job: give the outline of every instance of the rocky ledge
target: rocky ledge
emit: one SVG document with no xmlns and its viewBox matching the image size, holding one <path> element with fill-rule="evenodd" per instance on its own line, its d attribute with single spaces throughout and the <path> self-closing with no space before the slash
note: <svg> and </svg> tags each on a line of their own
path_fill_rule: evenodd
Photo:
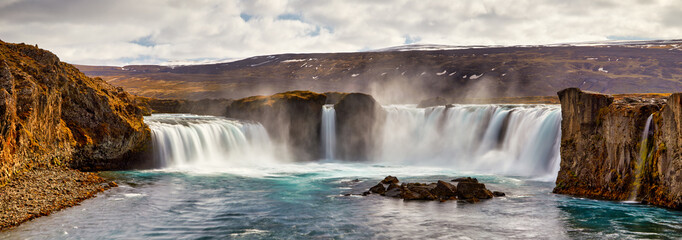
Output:
<svg viewBox="0 0 682 240">
<path fill-rule="evenodd" d="M 379 194 L 383 196 L 408 200 L 436 200 L 440 201 L 457 200 L 461 200 L 473 203 L 478 202 L 482 199 L 489 199 L 495 197 L 505 196 L 505 193 L 501 192 L 488 190 L 483 183 L 479 183 L 476 178 L 464 177 L 454 179 L 450 182 L 456 182 L 456 185 L 440 180 L 435 183 L 403 183 L 398 185 L 399 181 L 397 177 L 391 176 L 387 176 L 386 178 L 362 194 L 365 196 L 372 194 Z"/>
<path fill-rule="evenodd" d="M 558 92 L 561 103 L 562 112 L 561 167 L 556 182 L 555 193 L 566 194 L 609 200 L 635 200 L 655 205 L 678 209 L 682 209 L 682 134 L 682 93 L 677 93 L 670 95 L 653 95 L 643 98 L 624 97 L 617 99 L 609 95 L 582 91 L 576 88 L 570 88 Z"/>
</svg>

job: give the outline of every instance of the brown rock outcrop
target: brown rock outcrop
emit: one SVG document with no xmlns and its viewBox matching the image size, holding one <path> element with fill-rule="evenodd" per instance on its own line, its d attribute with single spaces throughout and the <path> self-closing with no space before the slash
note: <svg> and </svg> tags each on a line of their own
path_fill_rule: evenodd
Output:
<svg viewBox="0 0 682 240">
<path fill-rule="evenodd" d="M 87 77 L 71 65 L 61 62 L 54 54 L 29 45 L 0 42 L 0 184 L 19 169 L 39 165 L 60 165 L 65 164 L 82 170 L 115 169 L 131 168 L 140 164 L 136 155 L 143 153 L 150 141 L 150 131 L 142 120 L 143 109 L 138 106 L 133 96 L 125 92 L 120 88 L 114 88 L 100 79 Z"/>
<path fill-rule="evenodd" d="M 447 182 L 440 180 L 436 183 L 403 183 L 398 187 L 398 178 L 391 176 L 387 176 L 386 178 L 362 194 L 364 197 L 373 193 L 380 194 L 387 197 L 400 198 L 404 200 L 437 200 L 441 201 L 454 200 L 464 200 L 472 203 L 477 202 L 481 199 L 488 199 L 494 196 L 505 196 L 504 193 L 496 191 L 494 193 L 487 189 L 484 184 L 480 183 L 474 178 L 461 178 L 457 186 L 455 186 Z"/>
<path fill-rule="evenodd" d="M 266 96 L 255 96 L 236 100 L 227 107 L 225 116 L 238 119 L 250 120 L 260 122 L 267 130 L 271 137 L 280 143 L 286 144 L 296 160 L 312 160 L 320 158 L 320 131 L 322 107 L 325 103 L 326 97 L 325 95 L 307 91 L 292 91 Z"/>
<path fill-rule="evenodd" d="M 460 199 L 488 199 L 494 196 L 492 192 L 486 188 L 484 184 L 475 182 L 459 182 L 456 187 L 457 193 L 457 197 Z"/>
<path fill-rule="evenodd" d="M 359 161 L 360 160 L 367 160 L 376 146 L 378 136 L 380 136 L 381 124 L 384 120 L 386 113 L 378 102 L 370 95 L 359 93 L 350 93 L 342 98 L 335 106 L 337 125 L 337 155 L 342 159 Z"/>
<path fill-rule="evenodd" d="M 576 195 L 609 200 L 625 200 L 636 194 L 638 200 L 662 206 L 679 208 L 682 191 L 682 172 L 679 135 L 681 114 L 679 98 L 680 94 L 671 95 L 667 102 L 661 100 L 641 101 L 622 101 L 614 102 L 611 96 L 602 94 L 585 92 L 575 88 L 571 88 L 558 92 L 562 107 L 561 169 L 556 181 L 555 193 Z M 654 120 L 651 127 L 652 137 L 647 138 L 646 145 L 642 146 L 642 136 L 647 120 L 653 114 Z"/>
</svg>

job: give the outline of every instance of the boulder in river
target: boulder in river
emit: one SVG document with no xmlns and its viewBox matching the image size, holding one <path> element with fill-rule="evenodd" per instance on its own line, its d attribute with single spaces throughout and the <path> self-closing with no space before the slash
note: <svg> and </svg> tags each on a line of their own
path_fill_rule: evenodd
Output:
<svg viewBox="0 0 682 240">
<path fill-rule="evenodd" d="M 382 183 L 379 183 L 373 187 L 368 190 L 373 193 L 383 194 L 387 191 Z"/>
<path fill-rule="evenodd" d="M 474 198 L 481 199 L 488 199 L 493 197 L 493 193 L 489 190 L 485 188 L 485 184 L 472 182 L 459 182 L 457 185 L 457 195 L 458 199 L 470 199 Z"/>
<path fill-rule="evenodd" d="M 436 186 L 431 192 L 440 199 L 443 200 L 447 200 L 452 198 L 456 198 L 457 194 L 457 190 L 456 186 L 453 185 L 447 182 L 446 182 L 439 180 Z"/>
<path fill-rule="evenodd" d="M 385 178 L 385 179 L 380 182 L 383 184 L 388 184 L 392 183 L 396 184 L 400 182 L 399 181 L 397 177 L 391 176 L 390 175 Z"/>
<path fill-rule="evenodd" d="M 498 191 L 492 192 L 485 187 L 485 184 L 479 183 L 477 179 L 468 177 L 452 180 L 458 182 L 457 186 L 445 181 L 440 180 L 435 183 L 403 183 L 399 186 L 397 177 L 391 176 L 387 176 L 384 180 L 372 187 L 367 191 L 362 194 L 366 196 L 375 193 L 388 197 L 399 198 L 406 200 L 438 200 L 442 201 L 453 200 L 462 200 L 473 203 L 481 200 L 479 199 L 489 199 L 495 196 L 504 196 L 505 194 Z"/>
<path fill-rule="evenodd" d="M 433 189 L 428 185 L 417 183 L 408 183 L 401 189 L 403 190 L 401 196 L 404 200 L 435 200 L 438 198 L 432 194 L 430 190 Z"/>
</svg>

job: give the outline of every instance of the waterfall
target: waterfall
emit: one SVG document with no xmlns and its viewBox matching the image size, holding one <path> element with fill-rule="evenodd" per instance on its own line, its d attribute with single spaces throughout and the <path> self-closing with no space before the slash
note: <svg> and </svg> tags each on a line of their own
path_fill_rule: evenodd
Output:
<svg viewBox="0 0 682 240">
<path fill-rule="evenodd" d="M 334 156 L 336 144 L 336 119 L 334 105 L 332 104 L 328 104 L 323 106 L 322 116 L 321 131 L 321 139 L 324 157 L 324 159 L 329 160 L 334 160 Z"/>
<path fill-rule="evenodd" d="M 420 164 L 435 165 L 465 171 L 471 171 L 520 176 L 539 177 L 554 180 L 559 169 L 560 155 L 559 157 L 561 115 L 559 105 L 457 105 L 447 108 L 443 106 L 423 109 L 405 105 L 384 106 L 388 113 L 379 149 L 375 157 L 378 161 L 405 164 Z"/>
<path fill-rule="evenodd" d="M 638 155 L 637 163 L 635 169 L 635 178 L 631 192 L 628 201 L 635 201 L 640 187 L 641 172 L 645 161 L 643 160 L 647 159 L 650 153 L 650 144 L 651 146 L 650 138 L 653 134 L 651 127 L 651 123 L 653 118 L 653 113 L 647 119 L 642 135 L 640 142 L 639 157 Z"/>
<path fill-rule="evenodd" d="M 157 166 L 164 168 L 211 167 L 225 167 L 250 165 L 274 161 L 274 148 L 264 127 L 257 123 L 242 122 L 219 117 L 182 114 L 156 114 L 145 117 L 144 122 L 149 125 L 152 132 L 154 155 Z"/>
<path fill-rule="evenodd" d="M 372 159 L 380 164 L 429 165 L 464 171 L 532 177 L 542 179 L 554 180 L 559 168 L 560 127 L 561 115 L 559 106 L 553 105 L 457 105 L 447 108 L 443 106 L 424 109 L 406 105 L 383 106 L 387 113 L 382 133 L 377 140 Z M 157 114 L 144 118 L 152 130 L 155 159 L 160 168 L 192 168 L 199 167 L 220 169 L 276 163 L 286 158 L 270 140 L 266 131 L 260 123 L 240 121 L 218 117 L 176 114 Z M 335 160 L 336 140 L 336 117 L 333 105 L 325 105 L 322 110 L 321 145 L 325 160 Z"/>
</svg>

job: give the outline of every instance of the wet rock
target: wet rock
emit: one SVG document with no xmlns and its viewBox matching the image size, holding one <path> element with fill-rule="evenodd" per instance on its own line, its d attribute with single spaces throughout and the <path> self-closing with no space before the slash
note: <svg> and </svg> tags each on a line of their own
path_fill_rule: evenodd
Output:
<svg viewBox="0 0 682 240">
<path fill-rule="evenodd" d="M 387 186 L 387 191 L 389 191 L 393 189 L 400 189 L 400 186 L 395 183 L 390 183 L 388 187 Z"/>
<path fill-rule="evenodd" d="M 368 195 L 371 193 L 377 193 L 387 197 L 401 198 L 405 200 L 438 200 L 442 202 L 449 200 L 454 200 L 458 199 L 470 202 L 477 202 L 481 199 L 488 199 L 494 196 L 493 192 L 485 188 L 484 184 L 480 183 L 474 178 L 467 177 L 455 179 L 459 181 L 457 186 L 445 181 L 440 180 L 435 183 L 403 183 L 400 185 L 397 184 L 398 180 L 395 176 L 387 176 L 387 177 L 362 195 Z M 496 196 L 504 196 L 504 193 L 495 191 Z M 385 182 L 388 183 L 388 188 L 386 188 Z"/>
<path fill-rule="evenodd" d="M 400 188 L 390 188 L 390 185 L 389 187 L 390 189 L 385 192 L 383 196 L 396 198 L 400 197 L 402 192 Z"/>
<path fill-rule="evenodd" d="M 439 199 L 449 199 L 457 196 L 457 190 L 456 186 L 453 185 L 447 182 L 446 182 L 439 180 L 436 185 L 436 187 L 431 190 L 431 193 L 437 197 Z"/>
<path fill-rule="evenodd" d="M 392 176 L 388 176 L 380 182 L 383 184 L 391 184 L 391 183 L 395 184 L 399 183 L 399 181 L 397 177 Z"/>
<path fill-rule="evenodd" d="M 493 193 L 485 188 L 485 184 L 472 182 L 459 182 L 457 185 L 457 197 L 464 200 L 469 199 L 475 198 L 482 199 L 488 199 L 493 197 Z"/>
<path fill-rule="evenodd" d="M 404 200 L 434 200 L 437 198 L 431 194 L 429 187 L 426 185 L 419 184 L 417 183 L 413 184 L 409 183 L 411 184 L 407 184 L 407 187 L 403 189 L 401 196 Z"/>
<path fill-rule="evenodd" d="M 379 194 L 383 194 L 387 191 L 386 190 L 383 184 L 380 183 L 376 185 L 369 189 L 369 191 L 375 193 Z"/>
<path fill-rule="evenodd" d="M 495 197 L 500 197 L 505 196 L 507 195 L 503 192 L 498 191 L 494 191 L 492 192 Z"/>
<path fill-rule="evenodd" d="M 371 192 L 370 191 L 366 191 L 362 193 L 362 196 L 367 196 L 371 194 Z"/>
<path fill-rule="evenodd" d="M 467 182 L 478 183 L 478 180 L 476 178 L 466 177 L 459 177 L 461 178 L 457 178 L 450 181 L 453 182 Z"/>
</svg>

